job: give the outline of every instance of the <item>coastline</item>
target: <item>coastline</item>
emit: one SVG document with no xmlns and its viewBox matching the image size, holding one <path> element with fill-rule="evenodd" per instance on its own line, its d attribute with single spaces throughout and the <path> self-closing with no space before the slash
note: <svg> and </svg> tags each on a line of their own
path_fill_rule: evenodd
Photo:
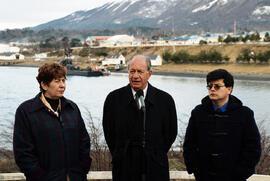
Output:
<svg viewBox="0 0 270 181">
<path fill-rule="evenodd" d="M 205 78 L 208 72 L 202 71 L 197 71 L 179 70 L 167 70 L 153 69 L 153 75 L 169 76 L 184 77 L 192 77 Z M 231 72 L 235 79 L 238 80 L 244 80 L 263 81 L 270 81 L 270 74 L 249 73 L 239 73 Z M 40 65 L 39 63 L 35 64 L 26 64 L 18 63 L 20 64 L 1 65 L 0 66 L 3 67 L 39 67 Z M 127 73 L 127 71 L 125 68 L 124 70 L 117 71 L 114 73 Z"/>
<path fill-rule="evenodd" d="M 205 78 L 208 72 L 192 71 L 186 71 L 178 70 L 180 71 L 162 70 L 153 70 L 153 75 L 171 76 L 182 77 L 192 77 Z M 232 72 L 234 79 L 239 80 L 245 80 L 262 81 L 270 81 L 270 74 L 254 74 L 240 73 L 236 73 Z M 121 71 L 117 71 L 123 73 L 127 73 L 127 70 L 123 70 Z"/>
</svg>

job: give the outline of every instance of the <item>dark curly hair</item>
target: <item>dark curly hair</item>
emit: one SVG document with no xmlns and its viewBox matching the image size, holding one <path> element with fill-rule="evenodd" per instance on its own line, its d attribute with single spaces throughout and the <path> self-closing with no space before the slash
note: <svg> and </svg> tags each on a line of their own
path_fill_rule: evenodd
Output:
<svg viewBox="0 0 270 181">
<path fill-rule="evenodd" d="M 46 63 L 40 67 L 38 71 L 38 76 L 36 78 L 40 86 L 40 90 L 43 92 L 45 91 L 42 89 L 41 82 L 42 82 L 47 85 L 49 85 L 52 80 L 54 79 L 63 77 L 66 78 L 66 74 L 67 72 L 66 68 L 58 63 Z"/>
<path fill-rule="evenodd" d="M 213 71 L 212 71 L 207 74 L 207 79 L 206 77 L 207 84 L 211 82 L 216 80 L 223 79 L 224 81 L 225 86 L 228 87 L 233 87 L 234 85 L 234 79 L 233 77 L 227 70 L 223 69 L 217 69 Z"/>
</svg>

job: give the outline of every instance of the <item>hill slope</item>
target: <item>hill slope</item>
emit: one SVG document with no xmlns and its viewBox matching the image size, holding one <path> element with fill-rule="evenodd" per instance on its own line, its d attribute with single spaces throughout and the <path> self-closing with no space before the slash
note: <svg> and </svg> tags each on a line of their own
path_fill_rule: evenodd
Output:
<svg viewBox="0 0 270 181">
<path fill-rule="evenodd" d="M 184 0 L 115 0 L 104 5 L 87 11 L 78 11 L 59 19 L 33 27 L 33 29 L 38 30 L 53 28 L 56 29 L 93 29 L 118 28 L 132 26 L 145 26 L 166 29 L 199 30 L 210 31 L 224 31 L 231 30 L 235 21 L 238 29 L 244 29 L 244 28 L 264 30 L 270 27 L 269 23 L 270 19 L 270 0 Z"/>
</svg>

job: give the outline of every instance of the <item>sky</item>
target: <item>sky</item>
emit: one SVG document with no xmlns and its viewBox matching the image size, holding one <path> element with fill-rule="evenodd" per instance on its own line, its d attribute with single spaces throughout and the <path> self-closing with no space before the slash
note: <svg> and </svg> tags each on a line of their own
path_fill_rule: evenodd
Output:
<svg viewBox="0 0 270 181">
<path fill-rule="evenodd" d="M 76 11 L 81 10 L 89 10 L 101 6 L 106 3 L 113 0 L 3 0 L 0 4 L 0 30 L 30 27 L 45 23 L 68 15 Z"/>
</svg>

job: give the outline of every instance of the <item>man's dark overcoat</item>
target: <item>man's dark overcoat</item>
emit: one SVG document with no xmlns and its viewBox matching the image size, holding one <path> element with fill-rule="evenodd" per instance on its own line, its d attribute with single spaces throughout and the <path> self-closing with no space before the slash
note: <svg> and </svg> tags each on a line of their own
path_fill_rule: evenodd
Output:
<svg viewBox="0 0 270 181">
<path fill-rule="evenodd" d="M 86 181 L 86 175 L 90 168 L 91 160 L 89 155 L 90 149 L 90 139 L 80 112 L 76 104 L 69 100 L 63 97 L 61 99 L 61 108 L 60 119 L 46 107 L 40 98 L 40 93 L 34 98 L 26 101 L 19 106 L 16 112 L 15 119 L 13 145 L 15 160 L 17 164 L 26 177 L 26 181 L 65 181 L 68 174 L 71 181 Z"/>
<path fill-rule="evenodd" d="M 243 106 L 241 101 L 230 94 L 228 106 L 225 112 L 215 112 L 211 101 L 208 96 L 202 100 L 202 104 L 197 106 L 192 112 L 187 129 L 184 144 L 184 158 L 188 173 L 194 173 L 197 181 L 244 181 L 253 174 L 256 165 L 260 158 L 261 149 L 260 142 L 260 135 L 254 119 L 254 114 L 252 110 L 247 107 Z"/>
<path fill-rule="evenodd" d="M 146 143 L 145 152 L 143 151 L 141 146 L 143 134 L 142 121 L 142 114 L 135 102 L 130 85 L 125 86 L 110 93 L 107 97 L 104 105 L 103 120 L 103 126 L 105 138 L 110 150 L 112 156 L 113 176 L 113 180 L 118 181 L 141 181 L 140 175 L 142 170 L 146 170 L 146 181 L 169 181 L 169 170 L 167 154 L 177 135 L 177 121 L 175 105 L 173 99 L 169 94 L 154 87 L 148 84 L 147 94 L 145 99 L 146 109 Z M 141 162 L 143 157 L 144 157 L 145 162 Z"/>
</svg>

